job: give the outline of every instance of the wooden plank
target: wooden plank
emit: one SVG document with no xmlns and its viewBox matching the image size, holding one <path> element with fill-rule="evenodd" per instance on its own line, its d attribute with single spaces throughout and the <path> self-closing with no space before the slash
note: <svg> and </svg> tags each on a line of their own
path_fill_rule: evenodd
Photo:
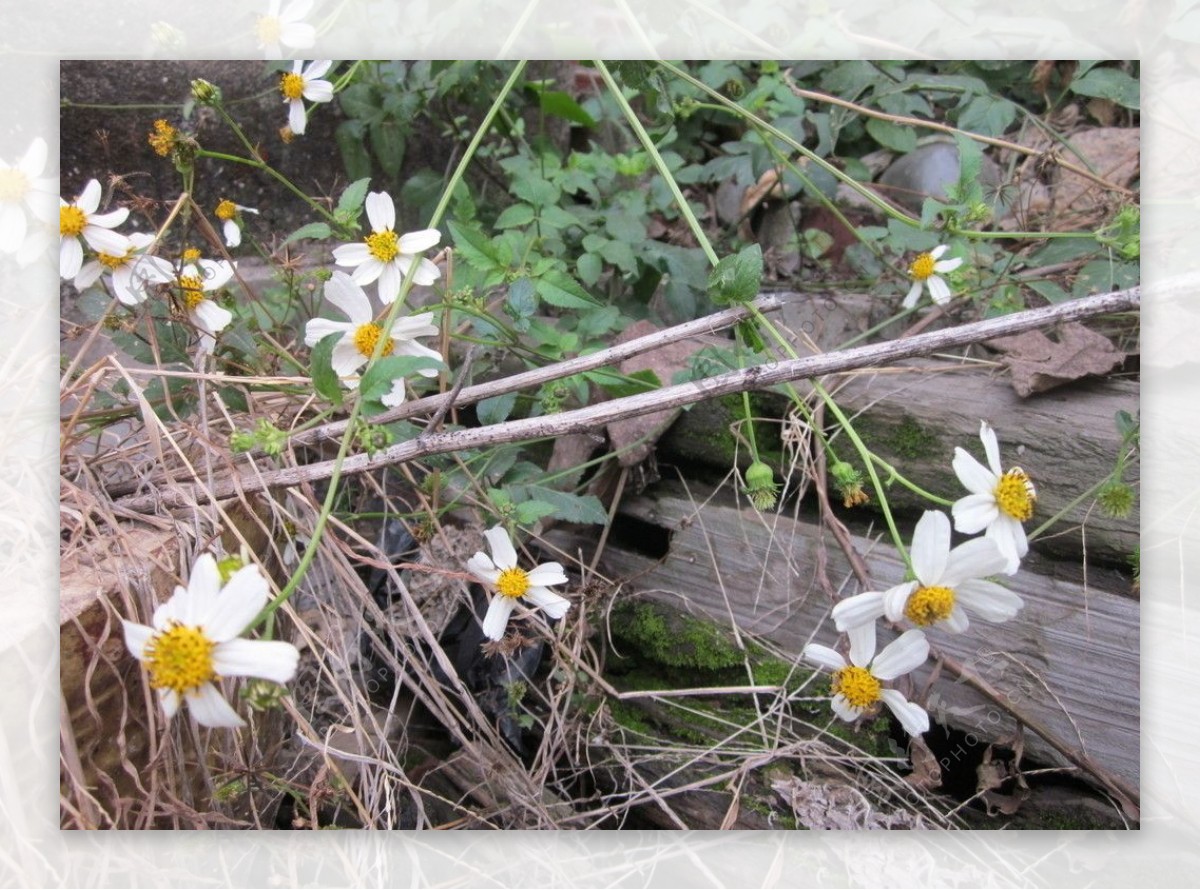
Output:
<svg viewBox="0 0 1200 890">
<path fill-rule="evenodd" d="M 623 504 L 603 556 L 603 567 L 613 579 L 628 579 L 625 596 L 636 592 L 772 640 L 797 656 L 810 640 L 834 646 L 838 635 L 828 616 L 832 603 L 817 578 L 822 569 L 844 597 L 859 592 L 845 557 L 830 534 L 816 523 L 775 514 L 761 514 L 692 487 L 694 500 L 677 486 L 660 485 L 652 497 L 642 495 Z M 1013 706 L 1136 787 L 1139 779 L 1139 607 L 1135 599 L 1022 570 L 1004 583 L 1023 597 L 1026 604 L 1016 619 L 999 625 L 977 621 L 961 636 L 930 630 L 931 643 L 966 664 L 1007 697 Z M 967 686 L 942 676 L 934 682 L 926 701 L 935 720 L 974 734 L 975 744 L 1006 739 L 1017 727 L 1008 713 Z M 890 544 L 853 536 L 878 590 L 901 582 L 905 569 Z M 1066 766 L 1067 761 L 1044 740 L 1025 733 L 1025 752 L 1042 762 Z M 594 543 L 581 537 L 570 542 L 554 542 L 589 559 Z M 916 673 L 917 690 L 925 688 L 933 663 Z M 649 541 L 668 542 L 665 555 L 645 545 Z M 880 625 L 880 648 L 896 635 Z"/>
</svg>

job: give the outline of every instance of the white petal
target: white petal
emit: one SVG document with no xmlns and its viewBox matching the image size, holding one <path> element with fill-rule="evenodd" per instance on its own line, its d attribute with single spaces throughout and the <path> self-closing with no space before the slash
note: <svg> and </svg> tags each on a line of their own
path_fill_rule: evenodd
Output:
<svg viewBox="0 0 1200 890">
<path fill-rule="evenodd" d="M 294 677 L 300 653 L 291 643 L 274 640 L 231 639 L 230 640 L 215 647 L 213 653 L 214 668 L 220 676 L 239 676 L 261 678 L 282 684 L 289 682 Z"/>
<path fill-rule="evenodd" d="M 956 530 L 966 534 L 975 534 L 994 523 L 1000 513 L 993 494 L 980 494 L 969 495 L 955 502 L 952 508 Z"/>
<path fill-rule="evenodd" d="M 191 315 L 194 322 L 201 330 L 209 334 L 215 334 L 228 326 L 232 319 L 232 313 L 210 300 L 204 299 L 192 310 Z"/>
<path fill-rule="evenodd" d="M 380 397 L 381 403 L 388 407 L 397 407 L 405 402 L 407 397 L 407 387 L 405 379 L 402 377 L 394 379 L 391 390 Z"/>
<path fill-rule="evenodd" d="M 832 671 L 839 670 L 847 666 L 847 662 L 841 654 L 832 648 L 818 644 L 810 643 L 804 647 L 802 654 L 803 659 L 811 663 Z"/>
<path fill-rule="evenodd" d="M 206 635 L 214 642 L 221 643 L 239 636 L 267 603 L 269 596 L 269 584 L 257 565 L 251 564 L 236 571 L 214 599 L 211 612 L 202 622 Z"/>
<path fill-rule="evenodd" d="M 62 239 L 60 250 L 60 276 L 65 279 L 73 279 L 82 266 L 83 258 L 83 250 L 78 238 L 74 237 L 66 237 Z"/>
<path fill-rule="evenodd" d="M 234 268 L 230 263 L 224 260 L 218 261 L 203 259 L 199 261 L 199 273 L 203 280 L 203 291 L 213 291 L 225 285 L 234 276 Z"/>
<path fill-rule="evenodd" d="M 928 731 L 930 723 L 928 713 L 918 705 L 907 701 L 901 693 L 893 689 L 883 689 L 881 693 L 881 698 L 887 706 L 891 710 L 907 733 L 911 736 L 920 735 Z"/>
<path fill-rule="evenodd" d="M 884 594 L 872 591 L 862 593 L 840 601 L 834 606 L 831 615 L 839 632 L 845 632 L 851 627 L 874 622 L 884 615 Z"/>
<path fill-rule="evenodd" d="M 969 626 L 969 619 L 967 614 L 959 602 L 956 602 L 953 607 L 949 616 L 938 624 L 938 625 L 950 633 L 961 633 L 967 630 Z M 961 591 L 956 590 L 956 598 Z"/>
<path fill-rule="evenodd" d="M 559 595 L 540 586 L 535 586 L 528 589 L 524 598 L 541 608 L 551 619 L 559 619 L 565 616 L 571 605 L 570 601 Z"/>
<path fill-rule="evenodd" d="M 204 624 L 211 615 L 221 586 L 220 576 L 216 561 L 212 554 L 207 552 L 200 555 L 192 567 L 186 590 L 177 586 L 174 596 L 165 605 L 163 618 L 176 620 L 182 624 L 190 626 L 198 626 Z"/>
<path fill-rule="evenodd" d="M 385 264 L 372 256 L 368 256 L 352 273 L 351 277 L 354 282 L 361 285 L 370 283 L 378 279 L 385 268 Z"/>
<path fill-rule="evenodd" d="M 999 474 L 991 472 L 981 464 L 972 456 L 960 447 L 956 447 L 952 466 L 960 482 L 970 493 L 992 495 L 998 480 Z"/>
<path fill-rule="evenodd" d="M 997 437 L 992 427 L 985 421 L 981 421 L 980 437 L 984 447 L 989 466 L 996 477 L 1002 476 L 1003 472 L 1000 457 Z"/>
<path fill-rule="evenodd" d="M 883 601 L 884 613 L 890 622 L 898 622 L 904 618 L 904 612 L 909 598 L 919 585 L 917 581 L 912 581 L 900 584 L 891 588 L 883 594 Z"/>
<path fill-rule="evenodd" d="M 863 667 L 869 665 L 875 654 L 876 642 L 876 628 L 874 623 L 867 623 L 848 629 L 846 633 L 850 643 L 850 661 L 854 666 Z"/>
<path fill-rule="evenodd" d="M 388 306 L 395 301 L 399 294 L 401 288 L 403 276 L 398 266 L 398 261 L 394 261 L 385 264 L 381 263 L 378 288 L 378 293 L 381 303 Z"/>
<path fill-rule="evenodd" d="M 113 256 L 124 256 L 131 247 L 126 236 L 107 228 L 95 227 L 88 225 L 83 228 L 82 234 L 84 239 L 93 250 Z"/>
<path fill-rule="evenodd" d="M 831 698 L 831 706 L 837 716 L 841 719 L 847 722 L 854 722 L 860 718 L 866 709 L 864 708 L 851 705 L 844 695 L 840 693 Z"/>
<path fill-rule="evenodd" d="M 951 293 L 948 286 L 943 279 L 935 275 L 927 279 L 927 284 L 932 300 L 938 305 L 944 305 L 950 301 Z"/>
<path fill-rule="evenodd" d="M 201 725 L 218 728 L 236 728 L 244 726 L 245 723 L 212 683 L 206 683 L 193 692 L 187 692 L 186 697 L 192 718 Z"/>
<path fill-rule="evenodd" d="M 331 68 L 333 64 L 333 60 L 313 60 L 304 72 L 305 77 L 311 79 L 318 79 L 323 77 Z"/>
<path fill-rule="evenodd" d="M 934 586 L 939 584 L 945 569 L 950 549 L 951 533 L 950 519 L 940 511 L 925 511 L 916 526 L 912 540 L 911 557 L 914 573 L 922 585 Z"/>
<path fill-rule="evenodd" d="M 951 551 L 945 572 L 941 577 L 940 584 L 952 588 L 956 588 L 969 579 L 984 578 L 1002 571 L 1007 561 L 993 540 L 986 538 L 973 538 Z"/>
<path fill-rule="evenodd" d="M 911 629 L 902 634 L 882 650 L 872 663 L 870 669 L 872 675 L 881 680 L 892 680 L 915 669 L 925 662 L 929 653 L 929 644 L 923 632 L 917 629 Z"/>
<path fill-rule="evenodd" d="M 956 596 L 960 604 L 967 610 L 985 620 L 992 622 L 1001 622 L 1013 618 L 1023 606 L 1023 600 L 1019 595 L 993 582 L 981 580 L 973 580 L 962 583 L 956 590 Z"/>
<path fill-rule="evenodd" d="M 336 265 L 357 266 L 372 258 L 368 246 L 363 242 L 356 242 L 336 247 L 332 252 Z"/>
<path fill-rule="evenodd" d="M 100 276 L 104 268 L 99 261 L 94 260 L 85 263 L 74 278 L 73 283 L 77 289 L 82 290 L 91 286 Z"/>
<path fill-rule="evenodd" d="M 1011 575 L 1018 571 L 1020 560 L 1028 551 L 1028 542 L 1023 528 L 1019 522 L 1000 512 L 995 521 L 988 526 L 986 536 L 995 542 L 1006 559 L 1006 564 L 1003 570 L 1005 574 Z"/>
<path fill-rule="evenodd" d="M 334 93 L 333 86 L 330 82 L 323 80 L 312 80 L 305 83 L 302 93 L 303 97 L 311 102 L 318 103 L 328 102 L 332 100 Z"/>
<path fill-rule="evenodd" d="M 365 199 L 365 207 L 369 222 L 374 232 L 380 232 L 395 229 L 395 208 L 392 198 L 385 192 L 370 192 Z"/>
<path fill-rule="evenodd" d="M 515 604 L 513 599 L 500 595 L 492 596 L 482 626 L 483 634 L 491 640 L 500 640 L 503 636 L 506 629 L 507 623 Z"/>
<path fill-rule="evenodd" d="M 433 336 L 440 333 L 440 329 L 431 323 L 433 318 L 433 313 L 429 312 L 396 319 L 391 328 L 391 337 L 396 340 L 409 339 L 421 336 Z"/>
<path fill-rule="evenodd" d="M 303 135 L 306 128 L 306 115 L 304 105 L 302 99 L 294 99 L 289 101 L 288 114 L 288 125 L 292 132 L 297 135 Z"/>
<path fill-rule="evenodd" d="M 75 203 L 75 206 L 89 216 L 95 212 L 99 206 L 102 194 L 101 187 L 97 179 L 92 179 L 86 184 L 84 189 L 80 194 Z"/>
<path fill-rule="evenodd" d="M 921 294 L 922 282 L 919 280 L 915 280 L 912 284 L 904 299 L 902 305 L 904 309 L 912 309 L 917 303 Z"/>
<path fill-rule="evenodd" d="M 560 564 L 556 562 L 541 564 L 527 573 L 527 578 L 530 585 L 543 587 L 550 585 L 567 583 L 569 580 Z"/>
<path fill-rule="evenodd" d="M 440 362 L 444 361 L 442 355 L 437 351 L 411 340 L 405 340 L 397 343 L 393 354 L 427 358 Z M 417 372 L 423 376 L 428 377 L 437 376 L 438 370 L 431 368 L 426 368 Z"/>
<path fill-rule="evenodd" d="M 362 354 L 354 343 L 352 338 L 346 338 L 336 344 L 331 355 L 331 367 L 338 376 L 344 378 L 353 375 L 356 370 L 369 359 Z"/>
<path fill-rule="evenodd" d="M 223 226 L 223 233 L 225 237 L 226 246 L 233 247 L 239 246 L 241 242 L 241 231 L 237 224 L 234 220 L 225 220 Z"/>
<path fill-rule="evenodd" d="M 929 254 L 932 259 L 936 260 L 942 256 L 948 249 L 948 245 L 943 244 L 937 246 L 930 251 Z"/>
<path fill-rule="evenodd" d="M 326 299 L 344 312 L 356 328 L 373 320 L 373 312 L 369 299 L 363 289 L 346 273 L 334 270 L 329 281 L 325 283 L 324 294 Z"/>
<path fill-rule="evenodd" d="M 122 619 L 125 644 L 132 655 L 140 661 L 144 660 L 144 654 L 145 646 L 156 633 L 155 628 Z"/>
<path fill-rule="evenodd" d="M 427 229 L 400 235 L 398 246 L 401 253 L 412 255 L 419 253 L 432 247 L 439 243 L 441 235 L 438 229 Z"/>
<path fill-rule="evenodd" d="M 494 586 L 502 571 L 495 566 L 490 557 L 482 552 L 477 552 L 474 556 L 467 559 L 467 570 L 483 583 Z"/>
<path fill-rule="evenodd" d="M 305 332 L 305 345 L 314 346 L 330 334 L 352 335 L 357 326 L 350 322 L 338 322 L 323 318 L 315 318 L 306 323 Z"/>
<path fill-rule="evenodd" d="M 963 262 L 963 258 L 953 258 L 935 263 L 935 272 L 942 273 L 953 271 L 959 267 Z"/>
<path fill-rule="evenodd" d="M 434 284 L 440 277 L 440 268 L 430 260 L 423 257 L 416 258 L 417 269 L 413 277 L 413 283 L 416 285 L 428 286 Z"/>
<path fill-rule="evenodd" d="M 517 567 L 517 553 L 505 529 L 498 525 L 482 533 L 489 545 L 495 566 L 502 570 Z"/>
<path fill-rule="evenodd" d="M 165 716 L 169 720 L 177 713 L 181 703 L 181 699 L 178 693 L 173 690 L 167 689 L 159 689 L 159 700 Z"/>
<path fill-rule="evenodd" d="M 125 222 L 128 217 L 130 212 L 128 208 L 121 208 L 104 214 L 89 214 L 84 233 L 86 237 L 88 228 L 95 227 L 111 229 Z"/>
</svg>

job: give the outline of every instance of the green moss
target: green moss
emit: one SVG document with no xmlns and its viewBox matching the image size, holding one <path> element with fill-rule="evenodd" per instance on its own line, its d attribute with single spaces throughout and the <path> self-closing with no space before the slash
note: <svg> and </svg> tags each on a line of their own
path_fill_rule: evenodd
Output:
<svg viewBox="0 0 1200 890">
<path fill-rule="evenodd" d="M 894 453 L 901 458 L 914 459 L 928 456 L 939 451 L 941 446 L 939 437 L 925 429 L 912 417 L 906 416 L 899 424 L 891 428 L 881 441 Z"/>
<path fill-rule="evenodd" d="M 696 619 L 656 603 L 640 602 L 635 604 L 619 606 L 614 612 L 612 624 L 614 639 L 620 649 L 631 646 L 639 655 L 669 668 L 708 671 L 719 671 L 741 665 L 743 656 L 729 635 L 712 623 Z"/>
</svg>

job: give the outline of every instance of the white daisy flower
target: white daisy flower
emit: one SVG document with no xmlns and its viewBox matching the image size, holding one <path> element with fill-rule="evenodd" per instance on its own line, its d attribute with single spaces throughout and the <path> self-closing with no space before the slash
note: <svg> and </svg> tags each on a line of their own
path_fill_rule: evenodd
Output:
<svg viewBox="0 0 1200 890">
<path fill-rule="evenodd" d="M 997 584 L 983 579 L 1004 569 L 1008 561 L 991 539 L 975 538 L 951 549 L 951 526 L 949 518 L 941 511 L 926 511 L 916 525 L 912 540 L 911 559 L 915 579 L 895 586 L 884 592 L 868 591 L 841 601 L 833 607 L 832 616 L 839 631 L 846 632 L 853 627 L 869 624 L 873 635 L 875 621 L 882 616 L 894 623 L 904 619 L 920 627 L 939 624 L 952 632 L 962 632 L 969 626 L 968 611 L 989 622 L 1002 622 L 1014 617 L 1024 603 L 1018 595 Z"/>
<path fill-rule="evenodd" d="M 181 299 L 190 321 L 200 332 L 200 352 L 211 352 L 215 346 L 215 334 L 227 327 L 232 320 L 232 313 L 205 295 L 222 287 L 234 276 L 234 268 L 228 261 L 199 259 L 185 264 L 174 279 L 174 283 L 179 290 Z"/>
<path fill-rule="evenodd" d="M 292 0 L 281 13 L 279 0 L 270 0 L 266 14 L 258 18 L 256 25 L 257 45 L 267 59 L 282 59 L 282 45 L 294 50 L 310 48 L 315 43 L 316 35 L 315 27 L 302 21 L 312 8 L 312 0 Z"/>
<path fill-rule="evenodd" d="M 36 137 L 15 165 L 9 165 L 0 159 L 0 253 L 12 254 L 18 252 L 25 240 L 28 227 L 25 211 L 29 210 L 39 221 L 48 222 L 52 221 L 53 202 L 57 189 L 55 177 L 43 177 L 47 156 L 47 143 L 40 137 Z"/>
<path fill-rule="evenodd" d="M 949 301 L 951 294 L 948 286 L 938 274 L 952 271 L 960 266 L 963 260 L 959 258 L 937 261 L 948 250 L 948 245 L 939 245 L 929 252 L 920 254 L 910 263 L 907 272 L 913 279 L 913 283 L 903 302 L 903 308 L 909 309 L 915 306 L 920 296 L 922 284 L 927 285 L 931 297 L 936 304 L 943 305 Z"/>
<path fill-rule="evenodd" d="M 833 696 L 831 704 L 836 715 L 847 722 L 855 722 L 880 701 L 887 705 L 909 735 L 914 736 L 929 731 L 929 714 L 919 705 L 907 701 L 898 690 L 883 687 L 882 683 L 911 672 L 924 663 L 928 656 L 929 646 L 923 633 L 918 629 L 907 630 L 875 656 L 874 624 L 859 626 L 848 631 L 851 646 L 849 663 L 834 649 L 818 644 L 808 644 L 803 651 L 803 657 L 810 662 L 834 672 L 832 683 Z"/>
<path fill-rule="evenodd" d="M 413 263 L 418 263 L 413 282 L 418 285 L 430 285 L 440 277 L 440 270 L 433 262 L 417 254 L 436 245 L 440 240 L 440 233 L 434 228 L 397 236 L 394 230 L 396 217 L 393 199 L 385 192 L 374 192 L 367 195 L 365 206 L 372 233 L 361 243 L 343 245 L 334 249 L 333 256 L 338 265 L 355 267 L 352 276 L 356 283 L 366 284 L 379 279 L 379 297 L 384 304 L 390 304 L 397 298 L 402 283 Z"/>
<path fill-rule="evenodd" d="M 294 135 L 304 135 L 307 118 L 303 100 L 322 103 L 331 101 L 334 95 L 332 83 L 320 78 L 329 71 L 333 64 L 332 60 L 315 60 L 306 68 L 302 68 L 303 62 L 297 59 L 293 64 L 293 71 L 282 75 L 279 88 L 283 96 L 283 101 L 289 105 L 288 126 Z"/>
<path fill-rule="evenodd" d="M 148 295 L 146 289 L 149 282 L 167 282 L 173 280 L 173 268 L 169 261 L 155 256 L 147 256 L 143 253 L 155 240 L 155 236 L 149 233 L 134 233 L 128 236 L 129 248 L 124 254 L 115 256 L 102 253 L 84 263 L 74 279 L 75 287 L 81 291 L 91 286 L 107 271 L 110 275 L 110 285 L 113 293 L 121 303 L 132 307 L 144 302 Z"/>
<path fill-rule="evenodd" d="M 238 727 L 246 725 L 215 685 L 224 676 L 260 677 L 283 685 L 293 678 L 299 657 L 298 649 L 288 642 L 242 639 L 238 638 L 269 600 L 268 582 L 255 564 L 239 569 L 223 587 L 215 558 L 206 552 L 194 564 L 186 589 L 177 585 L 173 596 L 154 611 L 151 627 L 123 619 L 125 642 L 130 652 L 144 665 L 167 718 L 172 718 L 185 698 L 195 722 L 209 727 Z"/>
<path fill-rule="evenodd" d="M 74 203 L 69 204 L 60 197 L 60 276 L 65 279 L 74 278 L 80 271 L 83 261 L 83 249 L 81 236 L 95 252 L 115 256 L 123 255 L 127 252 L 129 244 L 127 237 L 111 230 L 128 219 L 129 209 L 123 208 L 104 214 L 96 214 L 101 198 L 101 186 L 97 180 L 91 179 Z"/>
<path fill-rule="evenodd" d="M 986 468 L 959 446 L 951 463 L 959 480 L 971 493 L 952 504 L 955 529 L 966 534 L 974 534 L 986 529 L 986 537 L 993 540 L 1007 560 L 1005 574 L 1013 574 L 1018 570 L 1020 559 L 1028 553 L 1028 541 L 1022 523 L 1032 517 L 1037 497 L 1036 488 L 1027 474 L 1017 466 L 1003 472 L 1000 461 L 998 441 L 995 432 L 986 421 L 981 421 L 980 435 L 988 463 Z"/>
<path fill-rule="evenodd" d="M 360 379 L 355 372 L 373 355 L 378 340 L 384 333 L 382 326 L 375 320 L 370 302 L 363 289 L 344 272 L 335 271 L 323 290 L 326 298 L 350 319 L 344 322 L 321 318 L 312 319 L 306 325 L 305 344 L 312 347 L 331 334 L 340 334 L 341 338 L 332 350 L 331 367 L 346 386 L 354 390 Z M 383 348 L 381 356 L 404 355 L 430 358 L 442 362 L 442 356 L 437 351 L 416 342 L 415 337 L 438 335 L 441 331 L 432 323 L 433 313 L 422 313 L 411 317 L 396 319 L 387 335 L 390 341 Z M 404 380 L 400 378 L 390 393 L 380 399 L 385 405 L 396 406 L 405 400 Z M 417 372 L 426 377 L 436 376 L 436 369 L 426 368 Z"/>
<path fill-rule="evenodd" d="M 215 216 L 223 222 L 223 231 L 226 247 L 238 247 L 241 242 L 241 213 L 248 213 L 259 214 L 258 209 L 238 205 L 227 199 L 223 199 L 218 204 L 214 212 Z"/>
<path fill-rule="evenodd" d="M 467 568 L 476 578 L 496 591 L 490 603 L 483 622 L 483 634 L 491 640 L 500 640 L 504 635 L 508 620 L 518 599 L 524 598 L 540 608 L 552 619 L 562 618 L 570 607 L 570 601 L 547 589 L 547 585 L 567 583 L 568 579 L 561 565 L 556 562 L 542 564 L 528 571 L 518 568 L 516 551 L 508 535 L 501 525 L 484 532 L 492 554 L 490 558 L 482 552 L 478 552 L 467 561 Z"/>
</svg>

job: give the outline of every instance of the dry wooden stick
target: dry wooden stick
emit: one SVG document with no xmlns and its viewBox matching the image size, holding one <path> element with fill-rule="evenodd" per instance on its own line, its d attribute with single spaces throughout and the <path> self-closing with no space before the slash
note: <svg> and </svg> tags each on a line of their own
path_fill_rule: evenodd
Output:
<svg viewBox="0 0 1200 890">
<path fill-rule="evenodd" d="M 716 397 L 849 370 L 883 366 L 898 361 L 1063 322 L 1110 313 L 1135 310 L 1140 306 L 1140 286 L 1125 291 L 1093 296 L 898 340 L 751 367 L 700 380 L 629 396 L 559 414 L 520 419 L 482 427 L 434 434 L 404 442 L 372 454 L 355 454 L 342 461 L 342 474 L 358 473 L 435 454 L 559 436 L 601 428 L 613 421 L 680 407 Z M 169 508 L 219 499 L 272 487 L 331 477 L 334 470 L 334 460 L 226 480 L 207 490 L 204 486 L 179 484 L 164 492 L 125 498 L 115 502 L 122 508 L 142 512 L 161 507 Z"/>
</svg>

